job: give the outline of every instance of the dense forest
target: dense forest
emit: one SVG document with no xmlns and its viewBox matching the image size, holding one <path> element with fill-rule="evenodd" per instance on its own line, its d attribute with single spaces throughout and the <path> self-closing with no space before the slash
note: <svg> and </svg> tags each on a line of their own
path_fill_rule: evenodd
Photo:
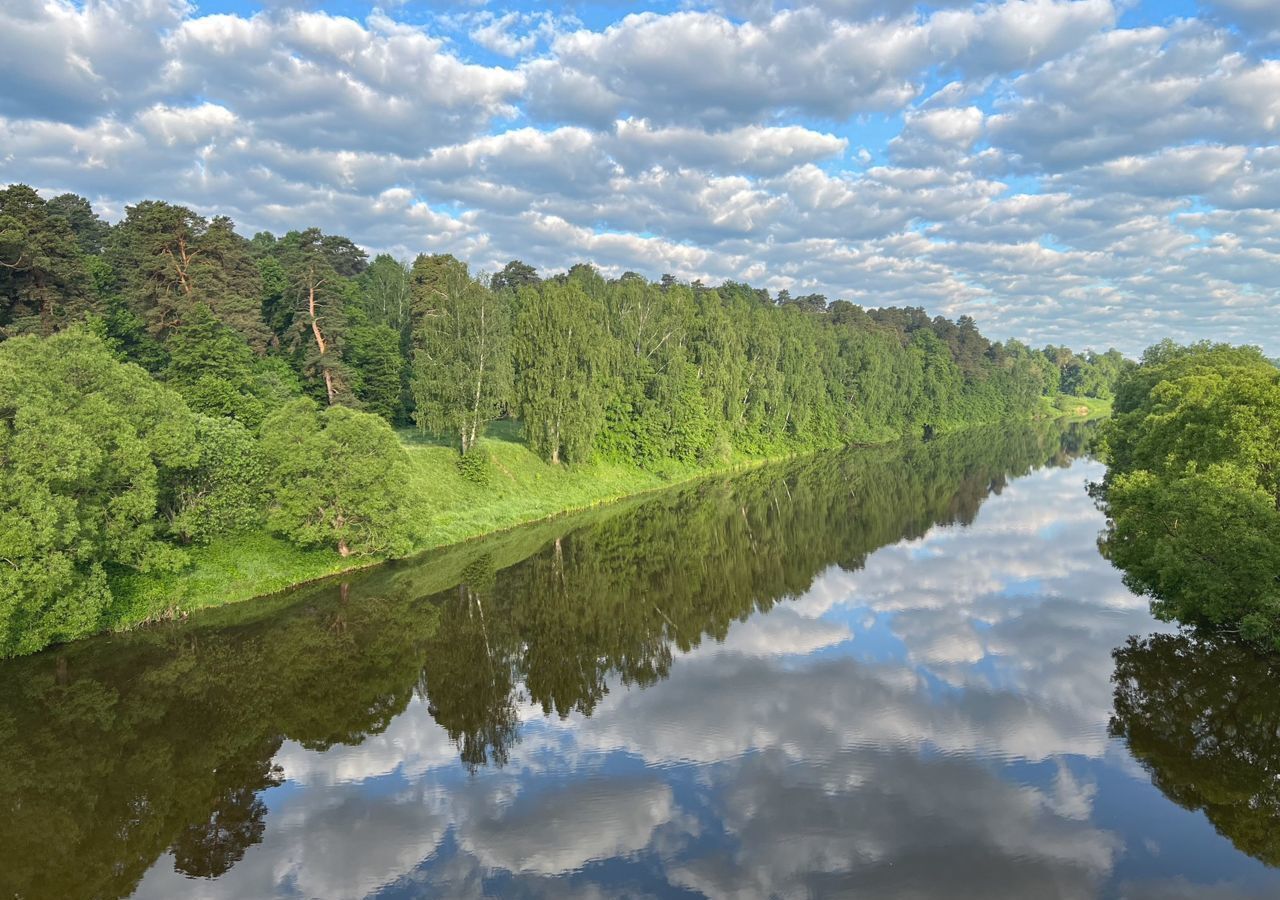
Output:
<svg viewBox="0 0 1280 900">
<path fill-rule="evenodd" d="M 713 287 L 627 273 L 610 280 L 588 264 L 546 278 L 519 260 L 486 277 L 449 255 L 421 255 L 409 266 L 384 254 L 372 259 L 349 239 L 315 229 L 242 237 L 227 217 L 207 218 L 177 204 L 145 200 L 108 226 L 82 197 L 66 194 L 47 200 L 24 184 L 0 192 L 0 655 L 24 653 L 119 622 L 111 583 L 120 572 L 182 572 L 189 548 L 229 534 L 266 529 L 304 547 L 331 547 L 343 555 L 397 557 L 416 546 L 399 426 L 413 426 L 454 442 L 460 471 L 481 484 L 492 474 L 480 438 L 494 419 L 520 421 L 526 443 L 552 465 L 615 459 L 656 473 L 675 466 L 715 466 L 730 458 L 772 456 L 1038 415 L 1060 394 L 1104 398 L 1128 364 L 1121 355 L 988 341 L 968 316 L 953 322 L 915 308 L 864 309 L 845 301 L 768 292 L 732 282 Z"/>
<path fill-rule="evenodd" d="M 1153 598 L 1153 612 L 1162 618 L 1233 633 L 1280 650 L 1280 369 L 1256 348 L 1203 343 L 1182 347 L 1166 341 L 1147 350 L 1140 365 L 1123 373 L 1116 389 L 1113 416 L 1103 428 L 1101 446 L 1109 467 L 1104 481 L 1092 488 L 1110 522 L 1101 547 L 1124 573 L 1128 586 Z"/>
</svg>

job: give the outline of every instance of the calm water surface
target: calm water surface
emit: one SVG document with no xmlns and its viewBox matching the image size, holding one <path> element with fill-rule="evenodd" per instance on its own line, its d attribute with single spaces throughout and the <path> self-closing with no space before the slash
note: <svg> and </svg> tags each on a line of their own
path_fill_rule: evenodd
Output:
<svg viewBox="0 0 1280 900">
<path fill-rule="evenodd" d="M 0 667 L 0 897 L 274 898 L 279 897 L 1260 897 L 1280 894 L 1280 703 L 1274 664 L 1228 645 L 1191 640 L 1154 621 L 1095 548 L 1101 520 L 1083 489 L 1103 468 L 1080 455 L 1084 433 L 1041 430 L 976 433 L 900 448 L 854 451 L 755 472 L 503 536 L 289 597 L 210 612 L 182 624 L 85 642 Z"/>
</svg>

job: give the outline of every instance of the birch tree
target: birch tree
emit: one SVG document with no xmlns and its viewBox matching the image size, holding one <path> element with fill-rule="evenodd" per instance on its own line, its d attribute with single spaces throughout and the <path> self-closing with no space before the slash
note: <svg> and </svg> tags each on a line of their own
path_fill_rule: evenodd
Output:
<svg viewBox="0 0 1280 900">
<path fill-rule="evenodd" d="M 588 459 L 603 421 L 607 389 L 608 336 L 601 323 L 604 317 L 600 304 L 591 299 L 575 278 L 564 281 L 548 281 L 538 289 L 526 287 L 521 292 L 512 353 L 519 376 L 518 404 L 530 447 L 553 463 Z"/>
<path fill-rule="evenodd" d="M 416 407 L 415 418 L 420 428 L 437 433 L 458 435 L 462 454 L 472 451 L 487 422 L 497 417 L 509 392 L 511 376 L 510 319 L 507 295 L 495 293 L 469 273 L 465 265 L 450 256 L 419 256 L 412 273 L 415 320 L 412 389 Z"/>
</svg>

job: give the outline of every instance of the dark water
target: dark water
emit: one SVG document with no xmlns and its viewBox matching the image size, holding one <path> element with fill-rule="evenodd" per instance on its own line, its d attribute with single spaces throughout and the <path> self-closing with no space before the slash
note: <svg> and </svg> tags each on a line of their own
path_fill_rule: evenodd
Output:
<svg viewBox="0 0 1280 900">
<path fill-rule="evenodd" d="M 303 594 L 214 611 L 186 623 L 86 642 L 0 667 L 0 897 L 384 897 L 1239 897 L 1280 895 L 1280 781 L 1280 692 L 1273 664 L 1226 644 L 1192 640 L 1154 622 L 1095 549 L 1101 520 L 1082 489 L 1102 468 L 1080 457 L 1082 430 L 978 432 L 903 448 L 856 451 L 750 473 L 486 541 Z"/>
</svg>

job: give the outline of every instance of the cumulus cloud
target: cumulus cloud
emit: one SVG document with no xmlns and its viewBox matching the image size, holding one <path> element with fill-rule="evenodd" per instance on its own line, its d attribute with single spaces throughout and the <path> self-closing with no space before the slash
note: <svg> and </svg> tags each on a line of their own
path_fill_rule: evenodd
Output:
<svg viewBox="0 0 1280 900">
<path fill-rule="evenodd" d="M 1280 62 L 1275 57 L 1275 4 L 1244 0 L 1207 1 L 1202 15 L 1139 28 L 1118 27 L 1112 0 L 1004 0 L 918 4 L 897 0 L 724 3 L 630 15 L 592 27 L 547 10 L 515 11 L 462 2 L 414 20 L 394 5 L 357 20 L 311 4 L 273 6 L 256 14 L 204 14 L 183 1 L 21 0 L 0 10 L 0 179 L 84 194 L 113 218 L 129 203 L 155 196 L 230 215 L 247 231 L 316 225 L 397 255 L 450 251 L 490 271 L 515 257 L 551 270 L 588 258 L 613 276 L 627 270 L 715 282 L 728 278 L 877 305 L 921 304 L 946 315 L 971 314 L 994 336 L 1140 350 L 1158 338 L 1248 340 L 1280 353 L 1280 327 L 1269 312 L 1280 299 L 1280 261 L 1268 223 L 1280 202 Z"/>
</svg>

